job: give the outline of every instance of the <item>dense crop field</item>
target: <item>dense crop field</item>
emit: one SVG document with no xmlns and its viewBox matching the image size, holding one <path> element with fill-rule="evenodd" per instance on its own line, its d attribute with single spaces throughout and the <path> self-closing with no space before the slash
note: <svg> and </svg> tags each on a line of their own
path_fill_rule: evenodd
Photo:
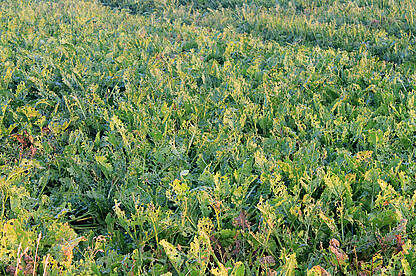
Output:
<svg viewBox="0 0 416 276">
<path fill-rule="evenodd" d="M 416 2 L 411 0 L 279 0 L 114 0 L 90 1 L 4 0 L 0 5 L 0 275 L 360 275 L 416 275 L 416 23 Z"/>
</svg>

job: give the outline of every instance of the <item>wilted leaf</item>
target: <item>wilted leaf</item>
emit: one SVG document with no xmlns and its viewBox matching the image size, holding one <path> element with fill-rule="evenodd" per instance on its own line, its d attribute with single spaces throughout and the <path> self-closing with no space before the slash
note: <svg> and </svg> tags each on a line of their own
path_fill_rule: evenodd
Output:
<svg viewBox="0 0 416 276">
<path fill-rule="evenodd" d="M 24 135 L 16 134 L 11 135 L 11 137 L 19 141 L 21 145 L 20 146 L 21 150 L 20 151 L 20 155 L 22 158 L 23 152 L 25 149 L 29 149 L 30 153 L 29 155 L 31 158 L 36 154 L 37 150 L 34 146 L 34 138 L 26 131 L 24 131 L 23 134 Z"/>
<path fill-rule="evenodd" d="M 239 226 L 244 229 L 249 228 L 250 228 L 250 223 L 247 219 L 246 217 L 246 213 L 243 211 L 241 211 L 238 216 L 234 221 L 234 224 L 238 226 Z"/>
<path fill-rule="evenodd" d="M 271 256 L 267 256 L 260 258 L 259 261 L 261 265 L 266 266 L 272 266 L 276 264 L 276 263 L 275 259 Z"/>
<path fill-rule="evenodd" d="M 340 242 L 339 241 L 335 239 L 331 239 L 330 242 L 329 248 L 331 252 L 335 255 L 337 260 L 339 263 L 340 264 L 345 264 L 346 260 L 348 260 L 348 256 L 343 250 L 339 248 L 340 244 Z"/>
</svg>

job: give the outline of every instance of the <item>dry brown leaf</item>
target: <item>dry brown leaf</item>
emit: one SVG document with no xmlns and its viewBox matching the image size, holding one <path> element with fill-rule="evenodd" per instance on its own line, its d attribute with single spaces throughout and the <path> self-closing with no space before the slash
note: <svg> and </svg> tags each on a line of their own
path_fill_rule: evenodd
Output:
<svg viewBox="0 0 416 276">
<path fill-rule="evenodd" d="M 274 270 L 269 268 L 267 271 L 267 276 L 277 276 L 278 275 L 277 271 Z"/>
<path fill-rule="evenodd" d="M 42 128 L 41 133 L 44 135 L 51 133 L 51 131 L 49 127 L 47 126 L 46 126 Z"/>
<path fill-rule="evenodd" d="M 6 270 L 6 273 L 10 273 L 8 274 L 12 276 L 15 275 L 16 271 L 16 266 L 9 265 Z M 19 269 L 18 269 L 19 271 L 24 269 L 23 268 L 19 263 Z"/>
<path fill-rule="evenodd" d="M 400 235 L 394 235 L 396 236 L 397 244 L 397 245 L 393 253 L 394 255 L 398 254 L 398 253 L 403 251 L 403 247 L 404 243 L 401 238 L 403 237 Z M 403 252 L 406 253 L 408 252 Z"/>
<path fill-rule="evenodd" d="M 242 249 L 241 241 L 240 240 L 236 240 L 235 243 L 235 247 L 233 251 L 232 250 L 232 255 L 233 253 L 236 257 L 237 256 L 241 253 Z"/>
<path fill-rule="evenodd" d="M 272 266 L 275 265 L 276 262 L 272 256 L 266 256 L 261 258 L 260 257 L 259 261 L 261 265 L 268 265 Z"/>
<path fill-rule="evenodd" d="M 29 149 L 30 150 L 30 154 L 29 155 L 31 159 L 35 154 L 36 154 L 37 150 L 34 146 L 34 138 L 26 131 L 24 131 L 23 135 L 18 134 L 14 134 L 10 136 L 20 142 L 21 146 L 20 147 L 20 155 L 22 158 L 23 152 L 25 149 Z"/>
<path fill-rule="evenodd" d="M 33 258 L 31 257 L 26 253 L 25 252 L 24 258 L 23 258 L 25 263 L 28 264 L 33 264 L 34 262 Z"/>
<path fill-rule="evenodd" d="M 340 245 L 340 242 L 336 239 L 331 239 L 330 242 L 330 246 L 337 247 L 341 246 Z"/>
<path fill-rule="evenodd" d="M 34 273 L 34 268 L 32 264 L 27 264 L 24 270 L 24 274 L 25 276 L 29 275 L 33 275 Z"/>
<path fill-rule="evenodd" d="M 405 232 L 406 227 L 407 223 L 407 219 L 401 219 L 400 222 L 400 224 L 393 230 L 400 233 Z"/>
<path fill-rule="evenodd" d="M 235 225 L 242 227 L 243 229 L 250 228 L 250 224 L 248 220 L 247 219 L 246 214 L 243 210 L 234 221 Z"/>
<path fill-rule="evenodd" d="M 339 248 L 340 244 L 340 242 L 339 241 L 335 239 L 331 239 L 330 242 L 329 250 L 335 255 L 337 260 L 339 263 L 343 263 L 348 259 L 348 255 L 341 249 Z"/>
</svg>

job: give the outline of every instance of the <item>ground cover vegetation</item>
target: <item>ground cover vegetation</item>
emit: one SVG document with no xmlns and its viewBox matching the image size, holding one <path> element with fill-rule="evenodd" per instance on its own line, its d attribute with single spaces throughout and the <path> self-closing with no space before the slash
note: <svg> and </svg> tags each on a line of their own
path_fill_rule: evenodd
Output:
<svg viewBox="0 0 416 276">
<path fill-rule="evenodd" d="M 0 7 L 0 275 L 416 275 L 416 269 L 416 187 L 415 17 L 416 2 L 409 0 L 307 0 L 252 1 L 240 0 L 124 0 L 80 1 L 4 0 Z"/>
</svg>

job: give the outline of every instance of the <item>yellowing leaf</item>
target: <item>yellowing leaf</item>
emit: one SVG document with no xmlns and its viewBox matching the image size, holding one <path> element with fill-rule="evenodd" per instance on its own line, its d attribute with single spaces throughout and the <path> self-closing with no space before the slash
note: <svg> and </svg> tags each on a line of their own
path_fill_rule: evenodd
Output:
<svg viewBox="0 0 416 276">
<path fill-rule="evenodd" d="M 326 216 L 322 213 L 320 213 L 319 216 L 325 223 L 330 229 L 333 233 L 338 234 L 338 231 L 336 226 L 334 220 Z"/>
<path fill-rule="evenodd" d="M 159 244 L 163 246 L 164 249 L 166 254 L 173 265 L 178 272 L 179 272 L 183 261 L 178 251 L 175 246 L 170 243 L 164 239 L 160 241 Z"/>
<path fill-rule="evenodd" d="M 104 168 L 104 173 L 111 174 L 113 170 L 113 169 L 112 165 L 108 162 L 106 157 L 104 156 L 100 156 L 96 155 L 95 158 L 97 162 L 101 167 L 103 170 Z"/>
<path fill-rule="evenodd" d="M 367 162 L 370 160 L 373 153 L 373 151 L 361 151 L 356 154 L 356 158 L 358 161 L 362 161 Z"/>
<path fill-rule="evenodd" d="M 218 262 L 218 266 L 220 267 L 216 268 L 212 268 L 211 270 L 211 273 L 216 276 L 228 276 L 228 270 L 222 263 Z"/>
<path fill-rule="evenodd" d="M 318 265 L 311 268 L 311 269 L 307 271 L 307 276 L 331 276 L 331 274 L 325 270 L 325 269 Z"/>
</svg>

